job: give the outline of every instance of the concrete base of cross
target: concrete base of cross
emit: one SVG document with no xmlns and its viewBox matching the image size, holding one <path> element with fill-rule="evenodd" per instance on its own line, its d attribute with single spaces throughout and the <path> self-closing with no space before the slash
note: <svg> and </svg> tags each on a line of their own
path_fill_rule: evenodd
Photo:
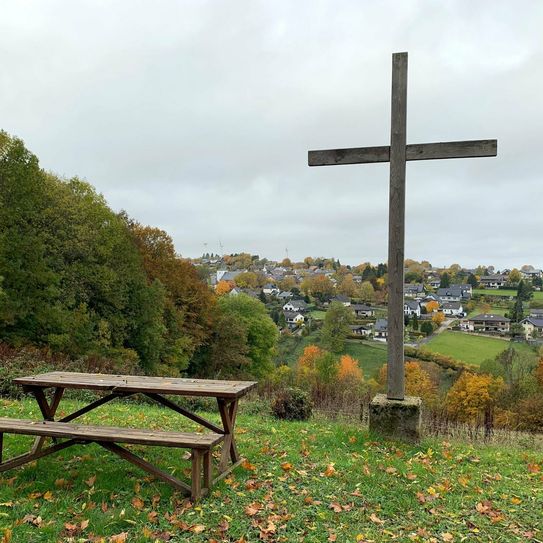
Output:
<svg viewBox="0 0 543 543">
<path fill-rule="evenodd" d="M 388 399 L 385 394 L 377 394 L 370 404 L 369 417 L 369 422 L 370 432 L 380 435 L 387 438 L 398 439 L 413 442 L 419 441 L 421 429 L 421 410 L 422 402 L 419 397 L 407 396 L 402 400 L 398 400 Z"/>
</svg>

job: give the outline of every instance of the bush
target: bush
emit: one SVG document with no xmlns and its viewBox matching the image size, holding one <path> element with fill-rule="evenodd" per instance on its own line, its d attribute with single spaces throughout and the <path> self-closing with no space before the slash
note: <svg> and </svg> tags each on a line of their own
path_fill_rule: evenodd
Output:
<svg viewBox="0 0 543 543">
<path fill-rule="evenodd" d="M 281 391 L 276 397 L 272 405 L 272 412 L 276 418 L 287 420 L 308 420 L 311 415 L 312 409 L 312 405 L 308 394 L 301 389 L 292 387 Z"/>
</svg>

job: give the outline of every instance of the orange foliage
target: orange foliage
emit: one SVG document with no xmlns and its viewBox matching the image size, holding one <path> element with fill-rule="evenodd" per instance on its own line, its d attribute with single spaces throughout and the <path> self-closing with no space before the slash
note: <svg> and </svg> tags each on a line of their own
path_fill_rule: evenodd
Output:
<svg viewBox="0 0 543 543">
<path fill-rule="evenodd" d="M 455 418 L 463 422 L 475 422 L 489 409 L 494 406 L 499 395 L 504 388 L 504 383 L 502 378 L 497 378 L 484 374 L 476 374 L 464 371 L 448 392 L 446 400 L 446 405 L 448 413 Z"/>
<path fill-rule="evenodd" d="M 426 309 L 428 313 L 431 313 L 438 310 L 439 308 L 439 303 L 436 301 L 431 301 L 426 304 Z"/>
<path fill-rule="evenodd" d="M 227 294 L 234 288 L 234 284 L 230 281 L 222 280 L 218 282 L 216 286 L 215 291 L 218 296 L 223 296 L 221 295 Z"/>
<path fill-rule="evenodd" d="M 340 357 L 338 377 L 341 380 L 348 380 L 363 381 L 363 373 L 358 364 L 358 360 L 355 359 L 348 355 L 344 355 Z"/>
</svg>

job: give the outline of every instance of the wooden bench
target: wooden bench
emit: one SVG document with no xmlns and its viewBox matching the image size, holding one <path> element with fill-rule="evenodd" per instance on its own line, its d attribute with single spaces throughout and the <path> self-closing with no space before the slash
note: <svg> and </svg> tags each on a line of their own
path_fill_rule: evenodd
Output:
<svg viewBox="0 0 543 543">
<path fill-rule="evenodd" d="M 223 440 L 225 435 L 216 433 L 197 433 L 162 431 L 146 429 L 71 424 L 66 422 L 38 421 L 20 419 L 0 418 L 0 472 L 25 464 L 73 445 L 95 443 L 112 452 L 180 490 L 190 493 L 192 499 L 196 500 L 209 491 L 213 483 L 212 472 L 212 448 Z M 190 486 L 169 474 L 164 472 L 117 443 L 182 448 L 190 449 L 192 464 Z M 3 462 L 2 455 L 3 433 L 37 436 L 36 443 L 30 452 Z M 41 448 L 46 437 L 53 438 L 54 443 L 46 448 Z M 203 486 L 202 483 L 202 464 L 203 466 Z M 56 441 L 63 438 L 66 441 Z"/>
</svg>

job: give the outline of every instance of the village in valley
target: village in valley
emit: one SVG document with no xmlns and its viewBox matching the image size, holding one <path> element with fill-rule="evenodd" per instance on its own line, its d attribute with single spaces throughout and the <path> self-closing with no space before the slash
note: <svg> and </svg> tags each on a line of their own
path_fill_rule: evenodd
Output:
<svg viewBox="0 0 543 543">
<path fill-rule="evenodd" d="M 206 277 L 210 285 L 221 295 L 236 296 L 242 293 L 262 301 L 282 334 L 304 336 L 320 326 L 331 304 L 337 303 L 349 308 L 352 312 L 351 339 L 361 339 L 385 343 L 388 337 L 386 287 L 386 264 L 371 265 L 367 263 L 352 267 L 343 265 L 334 259 L 308 257 L 302 262 L 293 262 L 288 258 L 275 262 L 242 253 L 222 256 L 206 254 L 192 261 Z M 426 343 L 430 346 L 437 335 L 446 332 L 536 344 L 543 342 L 543 271 L 531 265 L 524 265 L 517 268 L 497 270 L 492 266 L 469 269 L 454 264 L 448 268 L 434 268 L 430 263 L 407 260 L 404 272 L 407 281 L 404 288 L 405 344 L 415 346 Z"/>
</svg>

